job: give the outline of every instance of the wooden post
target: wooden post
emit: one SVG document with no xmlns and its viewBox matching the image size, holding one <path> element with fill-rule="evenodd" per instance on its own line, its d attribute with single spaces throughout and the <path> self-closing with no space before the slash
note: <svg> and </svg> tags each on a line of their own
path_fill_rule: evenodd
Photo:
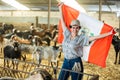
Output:
<svg viewBox="0 0 120 80">
<path fill-rule="evenodd" d="M 118 18 L 119 18 L 119 37 L 120 35 L 120 14 Z"/>
<path fill-rule="evenodd" d="M 50 29 L 50 17 L 51 5 L 51 0 L 49 0 L 48 7 L 48 29 Z"/>
<path fill-rule="evenodd" d="M 36 27 L 38 27 L 38 16 L 36 16 Z"/>
<path fill-rule="evenodd" d="M 101 16 L 102 4 L 102 0 L 99 0 L 99 19 L 101 22 Z"/>
</svg>

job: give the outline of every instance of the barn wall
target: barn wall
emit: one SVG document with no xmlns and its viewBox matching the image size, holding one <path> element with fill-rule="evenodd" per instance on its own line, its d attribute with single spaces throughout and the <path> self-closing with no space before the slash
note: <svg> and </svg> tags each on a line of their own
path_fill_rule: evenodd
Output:
<svg viewBox="0 0 120 80">
<path fill-rule="evenodd" d="M 1 11 L 0 14 L 1 18 L 0 16 L 0 22 L 7 22 L 11 22 L 12 19 L 12 22 L 24 22 L 22 23 L 26 22 L 24 23 L 28 22 L 32 23 L 30 22 L 35 22 L 36 18 L 35 20 L 36 15 L 39 19 L 39 23 L 47 23 L 48 17 L 47 19 L 48 15 L 48 12 L 44 12 L 40 11 L 42 12 L 36 11 Z M 54 23 L 57 23 L 58 21 L 58 14 L 60 13 L 52 12 L 51 11 L 51 15 L 52 19 L 51 17 L 50 21 L 52 24 Z M 8 20 L 6 21 L 6 17 Z"/>
<path fill-rule="evenodd" d="M 102 13 L 101 17 L 101 21 L 103 21 L 108 24 L 114 27 L 119 27 L 119 20 L 116 14 L 117 13 Z M 88 13 L 89 15 L 97 19 L 98 19 L 99 14 L 97 13 Z"/>
<path fill-rule="evenodd" d="M 38 11 L 0 11 L 0 23 L 4 22 L 7 23 L 12 23 L 18 26 L 29 27 L 31 23 L 36 23 L 36 17 L 38 17 L 38 23 L 41 24 L 47 24 L 48 18 L 47 19 L 48 15 L 48 12 Z M 104 19 L 104 22 L 114 27 L 119 27 L 119 21 L 115 13 L 102 13 L 102 22 Z M 51 12 L 50 15 L 51 19 L 50 17 L 50 24 L 58 24 L 60 15 L 59 12 Z M 98 13 L 90 13 L 89 11 L 88 15 L 89 15 L 97 19 L 98 19 Z"/>
</svg>

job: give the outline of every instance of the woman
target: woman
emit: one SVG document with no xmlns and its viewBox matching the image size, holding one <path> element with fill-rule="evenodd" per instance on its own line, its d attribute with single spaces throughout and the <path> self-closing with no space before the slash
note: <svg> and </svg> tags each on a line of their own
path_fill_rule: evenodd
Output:
<svg viewBox="0 0 120 80">
<path fill-rule="evenodd" d="M 70 25 L 70 32 L 67 28 L 64 22 L 62 14 L 62 10 L 61 10 L 62 4 L 60 4 L 59 7 L 60 12 L 61 12 L 61 16 L 62 26 L 64 38 L 62 45 L 63 52 L 64 54 L 64 58 L 65 56 L 61 71 L 59 75 L 59 76 L 58 80 L 67 80 L 70 74 L 72 79 L 73 80 L 81 80 L 83 76 L 82 74 L 74 73 L 76 72 L 71 72 L 63 70 L 64 69 L 66 69 L 76 71 L 83 73 L 84 69 L 83 71 L 83 64 L 81 58 L 83 55 L 83 47 L 89 45 L 89 41 L 90 42 L 94 40 L 102 38 L 107 36 L 112 35 L 113 30 L 107 33 L 99 35 L 99 36 L 88 37 L 87 35 L 82 34 L 78 35 L 78 33 L 81 28 L 79 20 L 73 20 Z"/>
</svg>

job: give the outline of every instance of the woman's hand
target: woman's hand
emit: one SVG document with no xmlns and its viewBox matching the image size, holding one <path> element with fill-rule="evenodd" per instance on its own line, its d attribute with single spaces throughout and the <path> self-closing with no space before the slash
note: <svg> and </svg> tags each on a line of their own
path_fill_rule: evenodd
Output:
<svg viewBox="0 0 120 80">
<path fill-rule="evenodd" d="M 60 7 L 63 5 L 63 2 L 59 2 L 57 6 Z"/>
<path fill-rule="evenodd" d="M 110 35 L 116 33 L 117 33 L 118 29 L 119 28 L 114 27 L 116 28 L 114 28 L 110 31 Z"/>
</svg>

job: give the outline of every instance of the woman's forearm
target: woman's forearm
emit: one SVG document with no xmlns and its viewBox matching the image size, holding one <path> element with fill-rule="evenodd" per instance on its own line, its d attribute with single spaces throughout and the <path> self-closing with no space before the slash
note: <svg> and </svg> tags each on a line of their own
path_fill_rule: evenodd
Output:
<svg viewBox="0 0 120 80">
<path fill-rule="evenodd" d="M 64 31 L 66 27 L 64 26 L 66 26 L 64 21 L 63 16 L 62 7 L 63 3 L 61 3 L 61 5 L 59 7 L 60 14 L 61 18 L 61 22 L 63 31 Z"/>
<path fill-rule="evenodd" d="M 112 32 L 108 32 L 108 33 L 101 34 L 97 36 L 93 36 L 89 38 L 89 41 L 97 40 L 98 39 L 103 38 L 112 34 Z"/>
</svg>

